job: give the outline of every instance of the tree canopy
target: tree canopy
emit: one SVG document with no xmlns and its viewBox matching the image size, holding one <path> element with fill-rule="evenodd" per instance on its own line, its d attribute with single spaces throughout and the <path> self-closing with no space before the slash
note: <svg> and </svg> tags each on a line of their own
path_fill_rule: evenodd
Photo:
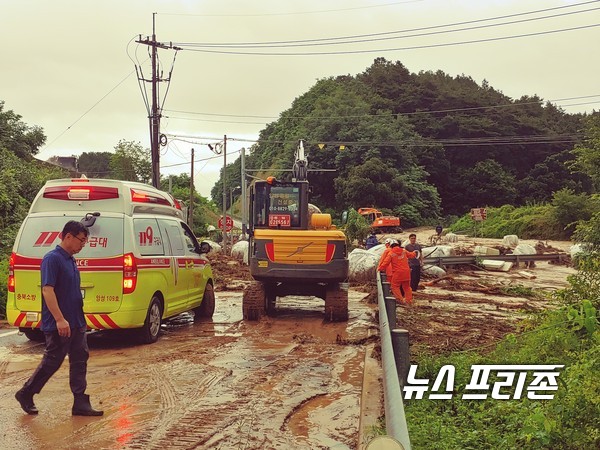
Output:
<svg viewBox="0 0 600 450">
<path fill-rule="evenodd" d="M 313 191 L 312 202 L 323 208 L 338 211 L 352 207 L 373 206 L 403 213 L 408 226 L 427 222 L 441 215 L 461 214 L 473 207 L 498 206 L 504 203 L 519 205 L 531 201 L 550 201 L 554 192 L 566 187 L 577 193 L 590 192 L 596 162 L 580 145 L 576 153 L 570 153 L 583 137 L 580 132 L 585 115 L 570 114 L 534 95 L 525 95 L 513 100 L 484 81 L 479 84 L 467 75 L 451 76 L 441 71 L 411 73 L 400 63 L 378 58 L 363 73 L 320 79 L 314 86 L 294 100 L 290 108 L 262 130 L 247 159 L 247 168 L 264 170 L 258 176 L 274 175 L 289 178 L 298 139 L 305 140 L 309 161 L 309 179 Z M 227 166 L 227 178 L 239 183 L 239 160 Z M 216 203 L 221 202 L 219 181 L 212 191 Z M 578 160 L 577 169 L 568 165 Z"/>
</svg>

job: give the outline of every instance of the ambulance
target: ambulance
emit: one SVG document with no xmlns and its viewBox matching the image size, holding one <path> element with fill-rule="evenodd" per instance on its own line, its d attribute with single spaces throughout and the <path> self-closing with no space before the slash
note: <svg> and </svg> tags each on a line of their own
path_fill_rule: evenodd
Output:
<svg viewBox="0 0 600 450">
<path fill-rule="evenodd" d="M 80 273 L 85 317 L 89 330 L 133 329 L 142 343 L 151 343 L 157 341 L 163 320 L 193 310 L 195 318 L 211 318 L 215 308 L 214 283 L 211 267 L 206 255 L 211 250 L 208 243 L 200 244 L 184 220 L 179 203 L 169 194 L 142 183 L 114 180 L 81 178 L 52 180 L 45 184 L 35 198 L 28 214 L 17 235 L 9 263 L 7 320 L 32 340 L 43 340 L 44 336 L 40 329 L 42 301 L 40 267 L 43 256 L 60 243 L 60 233 L 68 220 L 82 221 L 89 228 L 88 244 L 75 257 Z"/>
</svg>

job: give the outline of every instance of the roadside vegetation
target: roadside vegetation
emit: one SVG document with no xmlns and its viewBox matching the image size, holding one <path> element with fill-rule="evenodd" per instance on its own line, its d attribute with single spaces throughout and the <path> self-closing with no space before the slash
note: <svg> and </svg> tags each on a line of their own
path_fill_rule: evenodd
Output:
<svg viewBox="0 0 600 450">
<path fill-rule="evenodd" d="M 486 348 L 440 356 L 424 354 L 414 355 L 419 367 L 418 378 L 434 379 L 442 366 L 450 364 L 456 368 L 453 400 L 408 400 L 405 404 L 411 442 L 415 449 L 478 449 L 483 448 L 506 449 L 522 448 L 533 449 L 596 449 L 600 443 L 600 379 L 597 375 L 600 370 L 600 329 L 598 312 L 600 308 L 600 248 L 597 242 L 588 248 L 588 253 L 580 259 L 579 272 L 568 280 L 571 286 L 552 295 L 560 307 L 534 316 L 522 323 L 520 333 L 509 335 L 493 349 Z M 471 367 L 475 364 L 565 364 L 558 379 L 559 385 L 553 400 L 512 399 L 508 400 L 463 400 L 459 397 L 472 376 Z M 589 235 L 581 228 L 578 233 L 587 242 L 597 241 L 599 235 Z"/>
</svg>

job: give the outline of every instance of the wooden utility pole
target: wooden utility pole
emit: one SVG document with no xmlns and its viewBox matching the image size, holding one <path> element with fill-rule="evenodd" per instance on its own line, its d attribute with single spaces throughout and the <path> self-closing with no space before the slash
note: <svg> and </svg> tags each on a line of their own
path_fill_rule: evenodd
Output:
<svg viewBox="0 0 600 450">
<path fill-rule="evenodd" d="M 143 41 L 141 35 L 136 42 L 142 44 L 147 45 L 152 47 L 151 54 L 151 59 L 152 75 L 150 79 L 139 78 L 140 80 L 151 83 L 152 89 L 151 95 L 152 101 L 149 112 L 150 135 L 151 151 L 152 185 L 158 188 L 160 181 L 160 154 L 159 150 L 160 140 L 160 128 L 161 108 L 159 104 L 158 91 L 158 83 L 164 81 L 170 81 L 170 73 L 168 79 L 161 79 L 158 72 L 157 52 L 158 48 L 180 50 L 180 48 L 172 46 L 172 44 L 164 44 L 156 41 L 155 24 L 155 19 L 156 13 L 153 13 L 153 27 L 152 38 L 146 37 Z"/>
<path fill-rule="evenodd" d="M 223 191 L 222 194 L 222 198 L 223 206 L 222 204 L 223 213 L 222 226 L 223 246 L 223 250 L 226 255 L 227 251 L 227 242 L 226 219 L 227 215 L 226 214 L 227 187 L 226 180 L 226 157 L 227 141 L 227 137 L 228 136 L 224 135 L 223 148 L 223 157 L 224 155 L 222 182 L 222 187 Z"/>
<path fill-rule="evenodd" d="M 191 230 L 193 227 L 193 216 L 194 194 L 194 147 L 191 150 L 191 162 L 190 185 L 190 202 L 188 210 L 189 211 L 188 216 L 188 224 Z"/>
</svg>

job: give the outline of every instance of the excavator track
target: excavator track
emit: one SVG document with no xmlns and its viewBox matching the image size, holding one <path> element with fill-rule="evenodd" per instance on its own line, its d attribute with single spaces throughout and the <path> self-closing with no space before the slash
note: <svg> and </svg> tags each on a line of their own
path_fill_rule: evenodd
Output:
<svg viewBox="0 0 600 450">
<path fill-rule="evenodd" d="M 333 283 L 327 286 L 325 302 L 325 319 L 333 322 L 344 321 L 348 320 L 348 283 Z"/>
<path fill-rule="evenodd" d="M 244 320 L 260 320 L 260 318 L 266 314 L 265 307 L 265 288 L 261 282 L 254 281 L 244 289 L 242 307 Z"/>
</svg>

